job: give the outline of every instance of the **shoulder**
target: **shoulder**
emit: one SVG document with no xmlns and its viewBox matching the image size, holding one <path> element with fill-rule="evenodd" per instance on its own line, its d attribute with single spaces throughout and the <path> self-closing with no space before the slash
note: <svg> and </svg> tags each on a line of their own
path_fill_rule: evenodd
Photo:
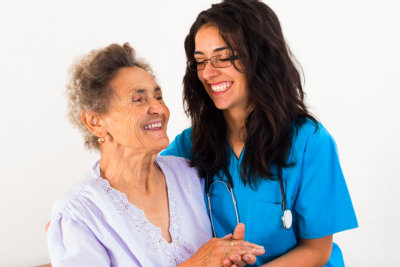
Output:
<svg viewBox="0 0 400 267">
<path fill-rule="evenodd" d="M 183 138 L 187 140 L 191 139 L 192 129 L 192 127 L 190 127 L 188 128 L 183 131 L 178 135 L 176 136 L 182 138 Z"/>
<path fill-rule="evenodd" d="M 296 163 L 297 166 L 301 166 L 305 163 L 309 164 L 314 165 L 318 162 L 317 158 L 322 159 L 322 158 L 331 160 L 338 158 L 337 148 L 335 141 L 331 135 L 323 125 L 319 122 L 316 123 L 311 120 L 307 119 L 302 125 L 298 126 L 293 126 L 293 130 L 292 143 L 288 160 L 290 164 L 291 163 Z"/>
<path fill-rule="evenodd" d="M 160 167 L 163 171 L 165 176 L 169 179 L 174 179 L 178 185 L 185 187 L 193 185 L 197 186 L 201 185 L 201 181 L 196 168 L 191 166 L 188 160 L 184 158 L 175 156 L 157 156 L 156 161 Z"/>
<path fill-rule="evenodd" d="M 196 169 L 190 166 L 190 164 L 188 160 L 182 157 L 171 155 L 161 155 L 156 158 L 156 162 L 160 165 L 164 165 L 160 167 L 169 169 L 170 171 L 177 172 L 194 172 Z"/>
<path fill-rule="evenodd" d="M 96 180 L 95 170 L 90 170 L 82 179 L 71 187 L 64 193 L 59 197 L 56 200 L 53 204 L 52 209 L 52 217 L 56 217 L 60 216 L 67 217 L 72 219 L 75 217 L 79 218 L 89 207 L 93 206 L 97 199 L 99 195 L 98 186 Z"/>
<path fill-rule="evenodd" d="M 294 132 L 294 141 L 295 145 L 302 145 L 306 146 L 316 144 L 320 144 L 327 143 L 334 144 L 334 139 L 324 126 L 319 122 L 315 122 L 309 119 L 305 119 L 307 120 L 301 126 L 295 127 Z"/>
<path fill-rule="evenodd" d="M 185 158 L 190 160 L 191 158 L 191 153 L 190 153 L 192 145 L 192 128 L 187 128 L 187 129 L 182 132 L 182 133 L 178 134 L 168 147 L 160 154 L 163 155 L 171 155 Z"/>
</svg>

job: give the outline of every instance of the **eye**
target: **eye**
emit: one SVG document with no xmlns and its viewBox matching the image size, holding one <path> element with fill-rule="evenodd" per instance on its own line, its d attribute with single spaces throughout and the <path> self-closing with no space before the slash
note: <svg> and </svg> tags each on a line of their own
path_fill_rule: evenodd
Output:
<svg viewBox="0 0 400 267">
<path fill-rule="evenodd" d="M 201 59 L 195 59 L 195 61 L 196 65 L 200 66 L 205 64 L 205 60 Z"/>
<path fill-rule="evenodd" d="M 217 57 L 217 61 L 218 60 L 222 62 L 226 62 L 231 60 L 231 56 L 227 55 L 221 55 Z"/>
<path fill-rule="evenodd" d="M 143 102 L 143 97 L 139 96 L 135 96 L 132 101 L 133 102 L 138 103 Z"/>
</svg>

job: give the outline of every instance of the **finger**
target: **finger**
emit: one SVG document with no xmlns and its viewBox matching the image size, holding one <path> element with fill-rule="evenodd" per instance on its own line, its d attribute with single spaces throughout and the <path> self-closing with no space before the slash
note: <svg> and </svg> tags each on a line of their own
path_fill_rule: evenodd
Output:
<svg viewBox="0 0 400 267">
<path fill-rule="evenodd" d="M 246 254 L 242 256 L 242 260 L 245 262 L 246 262 L 246 264 L 252 265 L 254 264 L 256 260 L 256 256 L 255 256 L 251 254 Z"/>
<path fill-rule="evenodd" d="M 245 235 L 245 225 L 243 223 L 239 223 L 236 227 L 234 231 L 233 238 L 234 239 L 239 240 L 243 240 Z"/>
<path fill-rule="evenodd" d="M 247 242 L 249 241 L 237 240 L 233 240 L 233 246 L 238 246 L 250 248 L 264 248 L 264 247 L 253 243 Z"/>
<path fill-rule="evenodd" d="M 255 256 L 259 256 L 265 254 L 265 250 L 264 248 L 260 248 L 242 247 L 232 247 L 232 248 L 229 253 L 231 255 L 237 255 L 242 256 L 246 254 L 251 254 Z"/>
<path fill-rule="evenodd" d="M 225 236 L 220 239 L 227 240 L 232 238 L 232 234 L 230 233 Z"/>
<path fill-rule="evenodd" d="M 255 256 L 259 256 L 265 254 L 265 252 L 264 248 L 241 248 L 237 250 L 232 250 L 235 252 L 230 254 L 236 254 L 242 256 L 246 254 L 251 254 Z"/>
<path fill-rule="evenodd" d="M 252 254 L 255 256 L 259 256 L 265 254 L 265 249 L 263 248 L 255 248 L 251 251 L 251 255 Z"/>
<path fill-rule="evenodd" d="M 231 267 L 232 266 L 232 262 L 228 259 L 224 259 L 222 265 L 223 263 L 223 267 Z"/>
<path fill-rule="evenodd" d="M 229 258 L 232 263 L 238 265 L 245 265 L 246 262 L 242 261 L 242 257 L 238 255 L 234 254 L 236 255 L 230 255 Z"/>
</svg>

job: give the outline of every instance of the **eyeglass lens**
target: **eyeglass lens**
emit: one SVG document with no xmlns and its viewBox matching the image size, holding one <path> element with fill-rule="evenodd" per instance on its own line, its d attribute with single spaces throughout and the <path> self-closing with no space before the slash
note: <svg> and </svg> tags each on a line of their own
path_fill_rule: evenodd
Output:
<svg viewBox="0 0 400 267">
<path fill-rule="evenodd" d="M 213 67 L 218 68 L 223 68 L 228 67 L 232 65 L 232 61 L 238 59 L 238 55 L 234 56 L 226 55 L 217 55 L 219 56 L 214 56 L 208 59 L 192 59 L 187 62 L 188 66 L 190 70 L 198 70 L 196 71 L 203 70 L 205 67 L 209 60 Z"/>
</svg>

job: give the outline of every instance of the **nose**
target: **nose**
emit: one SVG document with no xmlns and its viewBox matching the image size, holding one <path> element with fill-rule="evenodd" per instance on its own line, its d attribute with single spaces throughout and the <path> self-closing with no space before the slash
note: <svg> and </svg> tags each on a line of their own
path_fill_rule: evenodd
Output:
<svg viewBox="0 0 400 267">
<path fill-rule="evenodd" d="M 164 107 L 163 103 L 162 103 L 158 100 L 154 98 L 153 97 L 150 101 L 149 105 L 149 109 L 148 110 L 149 114 L 156 115 L 162 115 L 164 112 Z"/>
<path fill-rule="evenodd" d="M 207 61 L 204 69 L 199 72 L 198 75 L 202 77 L 205 80 L 210 80 L 216 76 L 217 76 L 218 72 L 218 69 L 212 66 L 211 62 L 209 61 Z"/>
</svg>

